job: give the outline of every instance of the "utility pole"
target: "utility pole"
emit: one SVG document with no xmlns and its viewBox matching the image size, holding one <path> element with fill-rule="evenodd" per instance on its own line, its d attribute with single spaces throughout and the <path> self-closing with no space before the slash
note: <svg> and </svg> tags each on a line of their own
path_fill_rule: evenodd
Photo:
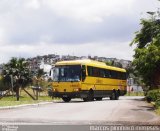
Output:
<svg viewBox="0 0 160 131">
<path fill-rule="evenodd" d="M 13 75 L 10 75 L 11 81 L 11 90 L 13 96 Z"/>
<path fill-rule="evenodd" d="M 130 97 L 131 87 L 131 86 L 133 82 L 133 78 L 129 78 L 128 83 L 129 88 L 128 90 L 128 94 Z"/>
</svg>

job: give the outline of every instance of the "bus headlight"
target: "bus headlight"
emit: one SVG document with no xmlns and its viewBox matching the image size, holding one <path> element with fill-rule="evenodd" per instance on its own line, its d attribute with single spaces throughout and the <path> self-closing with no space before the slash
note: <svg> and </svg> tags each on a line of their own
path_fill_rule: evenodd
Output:
<svg viewBox="0 0 160 131">
<path fill-rule="evenodd" d="M 74 91 L 76 92 L 81 91 L 81 88 L 75 88 Z"/>
<path fill-rule="evenodd" d="M 55 88 L 53 88 L 53 92 L 57 92 L 57 89 Z"/>
</svg>

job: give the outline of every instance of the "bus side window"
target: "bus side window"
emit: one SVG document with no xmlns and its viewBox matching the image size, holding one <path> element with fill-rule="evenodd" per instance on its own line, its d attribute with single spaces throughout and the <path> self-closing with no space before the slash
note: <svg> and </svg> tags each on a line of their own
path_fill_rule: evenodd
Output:
<svg viewBox="0 0 160 131">
<path fill-rule="evenodd" d="M 105 78 L 106 77 L 105 70 L 103 69 L 99 69 L 99 73 L 100 77 Z"/>
<path fill-rule="evenodd" d="M 99 68 L 95 67 L 93 67 L 93 76 L 96 77 L 100 77 L 100 72 Z"/>
<path fill-rule="evenodd" d="M 82 81 L 84 81 L 86 77 L 86 66 L 84 65 L 82 65 L 82 70 L 81 68 L 82 76 Z"/>
<path fill-rule="evenodd" d="M 127 79 L 126 73 L 122 73 L 122 79 L 125 80 Z"/>
<path fill-rule="evenodd" d="M 106 69 L 105 72 L 105 76 L 106 78 L 110 78 L 111 77 L 110 72 L 110 71 Z"/>
<path fill-rule="evenodd" d="M 111 78 L 113 79 L 117 79 L 117 73 L 115 71 L 111 70 Z"/>
<path fill-rule="evenodd" d="M 118 77 L 117 78 L 122 80 L 122 72 L 117 72 Z"/>
<path fill-rule="evenodd" d="M 87 66 L 88 76 L 93 76 L 93 68 L 91 66 Z"/>
</svg>

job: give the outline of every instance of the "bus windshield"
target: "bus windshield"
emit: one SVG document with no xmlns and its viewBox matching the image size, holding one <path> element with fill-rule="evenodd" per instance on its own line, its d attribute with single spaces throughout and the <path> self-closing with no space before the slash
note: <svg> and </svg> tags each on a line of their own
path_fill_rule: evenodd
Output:
<svg viewBox="0 0 160 131">
<path fill-rule="evenodd" d="M 53 69 L 53 81 L 60 82 L 76 82 L 80 81 L 81 77 L 81 66 L 79 65 L 67 65 L 63 66 L 58 66 Z"/>
</svg>

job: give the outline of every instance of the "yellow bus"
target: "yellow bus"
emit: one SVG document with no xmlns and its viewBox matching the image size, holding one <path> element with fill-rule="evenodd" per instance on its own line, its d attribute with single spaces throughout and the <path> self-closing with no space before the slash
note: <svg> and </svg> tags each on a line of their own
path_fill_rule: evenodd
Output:
<svg viewBox="0 0 160 131">
<path fill-rule="evenodd" d="M 77 60 L 65 61 L 57 62 L 54 67 L 52 71 L 53 84 L 52 85 L 52 93 L 53 97 L 57 97 L 62 98 L 64 102 L 68 102 L 73 98 L 81 98 L 85 101 L 102 100 L 102 98 L 106 97 L 110 97 L 111 100 L 118 100 L 120 96 L 125 94 L 127 85 L 126 80 L 126 71 L 125 69 L 109 66 L 108 67 L 105 63 L 87 59 L 85 60 Z"/>
</svg>

